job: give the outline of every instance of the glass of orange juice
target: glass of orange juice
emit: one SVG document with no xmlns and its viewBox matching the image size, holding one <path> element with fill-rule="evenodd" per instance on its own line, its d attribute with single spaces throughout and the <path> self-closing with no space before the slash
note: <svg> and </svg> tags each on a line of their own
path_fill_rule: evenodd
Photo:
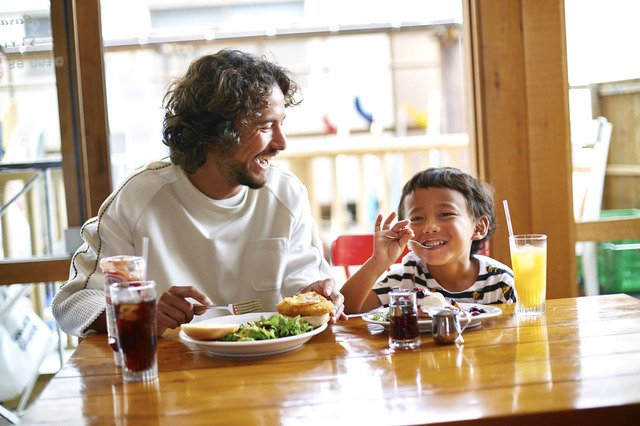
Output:
<svg viewBox="0 0 640 426">
<path fill-rule="evenodd" d="M 516 313 L 520 315 L 539 315 L 545 312 L 546 284 L 547 236 L 542 234 L 524 234 L 509 236 L 512 265 L 514 274 L 516 298 Z"/>
</svg>

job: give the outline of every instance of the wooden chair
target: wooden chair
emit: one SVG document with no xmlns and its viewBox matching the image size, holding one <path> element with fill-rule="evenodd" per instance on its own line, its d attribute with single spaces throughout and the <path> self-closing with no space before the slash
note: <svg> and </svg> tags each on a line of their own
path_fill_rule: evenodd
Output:
<svg viewBox="0 0 640 426">
<path fill-rule="evenodd" d="M 361 266 L 370 258 L 373 252 L 373 234 L 354 234 L 352 235 L 343 235 L 339 236 L 333 241 L 331 249 L 331 257 L 333 266 L 340 266 L 344 267 L 345 273 L 347 279 L 351 276 L 350 267 Z M 401 256 L 397 259 L 395 263 L 401 263 L 402 257 L 410 250 L 406 247 Z"/>
<path fill-rule="evenodd" d="M 606 169 L 612 130 L 612 125 L 603 116 L 589 122 L 584 135 L 576 141 L 572 141 L 572 151 L 573 173 L 572 179 L 574 202 L 574 215 L 576 221 L 590 221 L 599 219 L 601 210 Z M 578 242 L 576 246 L 576 255 L 582 255 L 585 296 L 599 295 L 598 269 L 597 264 L 597 248 L 595 242 Z"/>
</svg>

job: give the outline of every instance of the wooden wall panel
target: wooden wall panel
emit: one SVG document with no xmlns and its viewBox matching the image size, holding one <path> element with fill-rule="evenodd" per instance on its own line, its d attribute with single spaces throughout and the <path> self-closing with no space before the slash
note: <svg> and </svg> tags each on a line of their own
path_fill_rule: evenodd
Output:
<svg viewBox="0 0 640 426">
<path fill-rule="evenodd" d="M 87 219 L 84 201 L 84 180 L 82 164 L 82 152 L 79 148 L 81 144 L 76 144 L 76 140 L 81 137 L 76 126 L 79 101 L 75 83 L 76 58 L 74 54 L 75 48 L 75 34 L 73 30 L 74 14 L 69 1 L 56 1 L 51 3 L 51 24 L 54 43 L 53 48 L 56 67 L 55 67 L 61 139 L 62 164 L 67 211 L 67 222 L 70 227 L 79 227 Z"/>
<path fill-rule="evenodd" d="M 530 232 L 548 234 L 548 277 L 564 277 L 560 282 L 550 278 L 547 293 L 549 298 L 578 296 L 575 251 L 575 229 L 573 225 L 571 144 L 569 124 L 569 89 L 567 73 L 564 16 L 564 2 L 560 0 L 523 0 L 523 21 L 526 81 L 528 146 L 530 170 L 531 221 Z M 564 284 L 567 288 L 559 288 L 558 283 Z"/>
<path fill-rule="evenodd" d="M 576 223 L 576 241 L 615 241 L 640 238 L 638 235 L 640 232 L 640 219 L 627 218 L 612 220 L 602 220 L 595 222 Z"/>
<path fill-rule="evenodd" d="M 491 256 L 510 265 L 507 228 L 501 200 L 508 199 L 514 228 L 518 232 L 524 233 L 529 227 L 529 166 L 527 157 L 526 122 L 526 99 L 524 89 L 524 73 L 521 13 L 519 2 L 504 0 L 472 1 L 472 31 L 477 37 L 474 44 L 474 63 L 477 83 L 475 110 L 478 131 L 477 138 L 479 161 L 478 173 L 492 183 L 496 191 L 497 229 L 491 243 Z"/>
<path fill-rule="evenodd" d="M 469 0 L 471 32 L 476 38 L 472 43 L 474 71 L 477 75 L 474 101 L 478 134 L 478 152 L 482 155 L 478 171 L 493 184 L 497 193 L 498 228 L 491 244 L 492 256 L 510 265 L 507 228 L 502 206 L 502 199 L 508 199 L 515 233 L 543 233 L 548 235 L 548 298 L 578 296 L 575 253 L 575 233 L 572 204 L 568 100 L 564 22 L 564 2 L 560 0 Z"/>
<path fill-rule="evenodd" d="M 86 154 L 85 163 L 85 168 L 88 178 L 86 195 L 89 208 L 88 217 L 97 215 L 98 210 L 103 201 L 109 196 L 112 190 L 111 181 L 111 168 L 109 146 L 109 137 L 105 89 L 103 47 L 101 35 L 100 8 L 100 0 L 85 0 L 76 2 L 78 51 L 80 66 L 78 70 L 80 80 L 79 85 L 82 95 L 82 104 L 83 128 Z"/>
<path fill-rule="evenodd" d="M 603 209 L 640 209 L 640 80 L 601 84 L 597 91 L 599 114 L 607 118 L 613 126 L 608 161 L 608 167 L 603 196 Z M 619 173 L 612 173 L 615 169 Z M 624 169 L 623 173 L 619 172 Z"/>
<path fill-rule="evenodd" d="M 71 260 L 71 256 L 60 256 L 58 257 L 34 258 L 18 261 L 0 261 L 0 285 L 10 285 L 18 283 L 23 284 L 65 281 L 69 278 L 69 273 Z"/>
<path fill-rule="evenodd" d="M 88 218 L 96 215 L 99 207 L 111 191 L 111 176 L 103 60 L 103 51 L 100 27 L 100 0 L 85 0 L 78 2 L 71 0 L 61 0 L 51 3 L 51 18 L 54 43 L 54 55 L 56 59 L 56 82 L 58 90 L 62 147 L 62 156 L 69 226 L 79 226 Z"/>
</svg>

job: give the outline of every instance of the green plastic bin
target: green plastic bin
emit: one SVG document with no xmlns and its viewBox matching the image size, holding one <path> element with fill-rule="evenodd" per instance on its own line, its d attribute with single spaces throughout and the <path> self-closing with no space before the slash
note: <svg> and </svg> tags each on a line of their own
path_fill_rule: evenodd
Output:
<svg viewBox="0 0 640 426">
<path fill-rule="evenodd" d="M 640 293 L 640 239 L 632 239 L 634 240 L 612 241 L 602 242 L 597 244 L 596 252 L 598 269 L 598 280 L 601 293 Z M 628 216 L 640 216 L 640 210 L 636 209 L 625 209 L 623 210 L 612 210 L 602 211 L 600 217 L 605 218 Z"/>
</svg>

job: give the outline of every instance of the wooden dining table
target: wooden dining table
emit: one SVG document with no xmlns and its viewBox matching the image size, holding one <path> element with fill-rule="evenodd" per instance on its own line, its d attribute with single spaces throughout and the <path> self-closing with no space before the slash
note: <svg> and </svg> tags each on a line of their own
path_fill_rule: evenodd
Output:
<svg viewBox="0 0 640 426">
<path fill-rule="evenodd" d="M 123 382 L 121 370 L 116 367 L 104 333 L 85 338 L 21 419 L 23 424 L 112 424 L 343 425 L 471 424 L 478 425 L 640 425 L 640 300 L 623 294 L 548 300 L 545 315 L 525 321 L 514 314 L 514 305 L 498 305 L 503 313 L 464 331 L 464 345 L 437 345 L 428 331 L 421 334 L 422 342 L 418 350 L 394 351 L 388 348 L 388 331 L 357 316 L 329 326 L 298 349 L 274 355 L 241 358 L 212 355 L 200 347 L 183 341 L 177 331 L 168 331 L 158 341 L 158 378 L 148 382 Z"/>
</svg>

